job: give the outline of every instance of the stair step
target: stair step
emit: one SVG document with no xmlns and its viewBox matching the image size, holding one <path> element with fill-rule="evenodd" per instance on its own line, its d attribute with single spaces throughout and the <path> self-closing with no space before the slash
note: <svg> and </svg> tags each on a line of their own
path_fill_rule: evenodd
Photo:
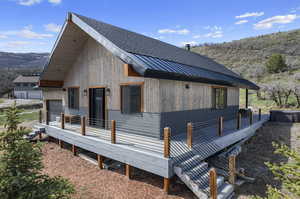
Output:
<svg viewBox="0 0 300 199">
<path fill-rule="evenodd" d="M 222 176 L 218 176 L 217 179 L 217 187 L 218 189 L 223 186 L 224 182 L 224 177 Z M 204 192 L 209 193 L 210 189 L 209 184 L 209 180 L 208 178 L 207 184 L 206 184 L 203 186 L 199 185 L 199 188 L 203 190 Z"/>
<path fill-rule="evenodd" d="M 197 165 L 202 163 L 200 156 L 193 156 L 193 157 L 186 160 L 180 164 L 180 167 L 183 169 L 181 170 L 186 170 L 194 167 L 197 166 Z"/>
<path fill-rule="evenodd" d="M 204 175 L 202 174 L 208 173 L 209 169 L 208 168 L 208 164 L 206 162 L 202 162 L 202 163 L 190 169 L 183 172 L 185 174 L 191 177 L 191 179 L 194 179 L 198 177 Z"/>
<path fill-rule="evenodd" d="M 231 197 L 234 190 L 234 186 L 230 184 L 226 183 L 224 183 L 223 186 L 221 186 L 218 190 L 218 194 L 217 199 L 229 199 Z"/>
</svg>

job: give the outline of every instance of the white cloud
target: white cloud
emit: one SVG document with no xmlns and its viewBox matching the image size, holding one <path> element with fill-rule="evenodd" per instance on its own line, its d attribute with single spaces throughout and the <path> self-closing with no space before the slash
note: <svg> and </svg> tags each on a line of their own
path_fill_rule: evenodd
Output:
<svg viewBox="0 0 300 199">
<path fill-rule="evenodd" d="M 293 14 L 291 15 L 276 16 L 257 22 L 259 23 L 254 24 L 254 28 L 257 29 L 267 29 L 272 28 L 274 24 L 287 24 L 293 22 L 296 18 L 297 20 L 297 15 Z"/>
<path fill-rule="evenodd" d="M 240 20 L 235 23 L 237 25 L 243 24 L 248 22 L 248 20 Z"/>
<path fill-rule="evenodd" d="M 60 32 L 60 30 L 62 26 L 61 25 L 53 24 L 55 23 L 52 23 L 44 25 L 46 31 L 58 33 L 56 32 Z"/>
<path fill-rule="evenodd" d="M 185 42 L 181 42 L 180 44 L 181 46 L 185 46 L 186 44 L 190 44 L 192 46 L 196 45 L 199 43 L 195 41 L 187 41 Z"/>
<path fill-rule="evenodd" d="M 10 48 L 21 47 L 27 45 L 28 45 L 31 43 L 27 41 L 11 41 L 3 44 L 5 45 L 3 46 L 6 46 Z"/>
<path fill-rule="evenodd" d="M 53 4 L 56 5 L 60 4 L 62 1 L 63 0 L 48 0 L 48 2 Z"/>
<path fill-rule="evenodd" d="M 158 30 L 158 33 L 163 34 L 173 34 L 186 35 L 190 33 L 191 32 L 187 29 L 181 29 L 177 30 L 171 29 L 162 29 Z"/>
<path fill-rule="evenodd" d="M 234 17 L 238 19 L 242 18 L 253 17 L 257 17 L 265 15 L 264 14 L 264 12 L 250 12 L 252 13 L 248 12 L 241 15 L 237 16 Z"/>
<path fill-rule="evenodd" d="M 198 39 L 202 37 L 202 35 L 194 35 L 193 37 L 194 39 Z"/>
<path fill-rule="evenodd" d="M 6 31 L 0 32 L 1 35 L 8 36 L 16 36 L 29 39 L 39 39 L 50 38 L 54 36 L 53 34 L 35 33 L 37 32 L 32 31 L 32 28 L 34 28 L 30 25 L 25 27 L 21 30 L 17 31 Z"/>
<path fill-rule="evenodd" d="M 8 37 L 4 34 L 0 34 L 0 39 L 4 39 Z"/>
<path fill-rule="evenodd" d="M 42 0 L 19 0 L 18 3 L 19 4 L 25 6 L 31 6 L 35 4 L 41 3 Z"/>
<path fill-rule="evenodd" d="M 223 31 L 219 30 L 217 31 L 215 31 L 205 34 L 204 37 L 215 38 L 221 38 L 225 35 L 223 35 Z"/>
</svg>

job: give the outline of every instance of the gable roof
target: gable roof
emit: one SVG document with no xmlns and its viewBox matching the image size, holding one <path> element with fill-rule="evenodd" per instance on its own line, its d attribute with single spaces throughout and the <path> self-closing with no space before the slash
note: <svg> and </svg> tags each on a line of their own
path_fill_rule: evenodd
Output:
<svg viewBox="0 0 300 199">
<path fill-rule="evenodd" d="M 39 80 L 39 76 L 26 76 L 20 75 L 12 82 L 17 83 L 37 83 Z"/>
<path fill-rule="evenodd" d="M 184 81 L 192 81 L 225 85 L 241 87 L 253 89 L 258 89 L 258 86 L 249 81 L 244 79 L 224 66 L 204 56 L 169 44 L 146 36 L 123 29 L 115 26 L 73 13 L 69 13 L 67 21 L 71 21 L 86 33 L 126 63 L 131 64 L 136 72 L 145 77 L 179 80 Z M 51 63 L 52 54 L 56 52 L 54 47 L 54 52 L 52 52 L 49 64 Z M 47 71 L 47 67 L 44 71 Z"/>
</svg>

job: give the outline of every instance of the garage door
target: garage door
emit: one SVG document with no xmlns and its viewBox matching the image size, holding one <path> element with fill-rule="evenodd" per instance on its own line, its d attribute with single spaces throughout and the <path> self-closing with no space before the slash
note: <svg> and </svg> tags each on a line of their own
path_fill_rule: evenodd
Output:
<svg viewBox="0 0 300 199">
<path fill-rule="evenodd" d="M 55 121 L 56 119 L 56 117 L 60 116 L 63 110 L 62 107 L 62 100 L 48 100 L 47 103 L 47 110 L 49 121 Z"/>
</svg>

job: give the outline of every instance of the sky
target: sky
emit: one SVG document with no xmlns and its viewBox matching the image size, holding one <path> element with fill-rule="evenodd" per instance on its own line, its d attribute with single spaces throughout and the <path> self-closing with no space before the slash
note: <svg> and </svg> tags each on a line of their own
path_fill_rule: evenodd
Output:
<svg viewBox="0 0 300 199">
<path fill-rule="evenodd" d="M 73 12 L 133 31 L 146 35 L 177 46 L 182 46 L 187 43 L 194 45 L 206 43 L 216 43 L 237 40 L 242 38 L 282 31 L 286 31 L 300 28 L 300 0 L 294 0 L 204 0 L 126 0 L 128 1 L 120 0 L 0 0 L 0 51 L 13 52 L 50 52 L 65 20 L 68 12 Z"/>
</svg>

